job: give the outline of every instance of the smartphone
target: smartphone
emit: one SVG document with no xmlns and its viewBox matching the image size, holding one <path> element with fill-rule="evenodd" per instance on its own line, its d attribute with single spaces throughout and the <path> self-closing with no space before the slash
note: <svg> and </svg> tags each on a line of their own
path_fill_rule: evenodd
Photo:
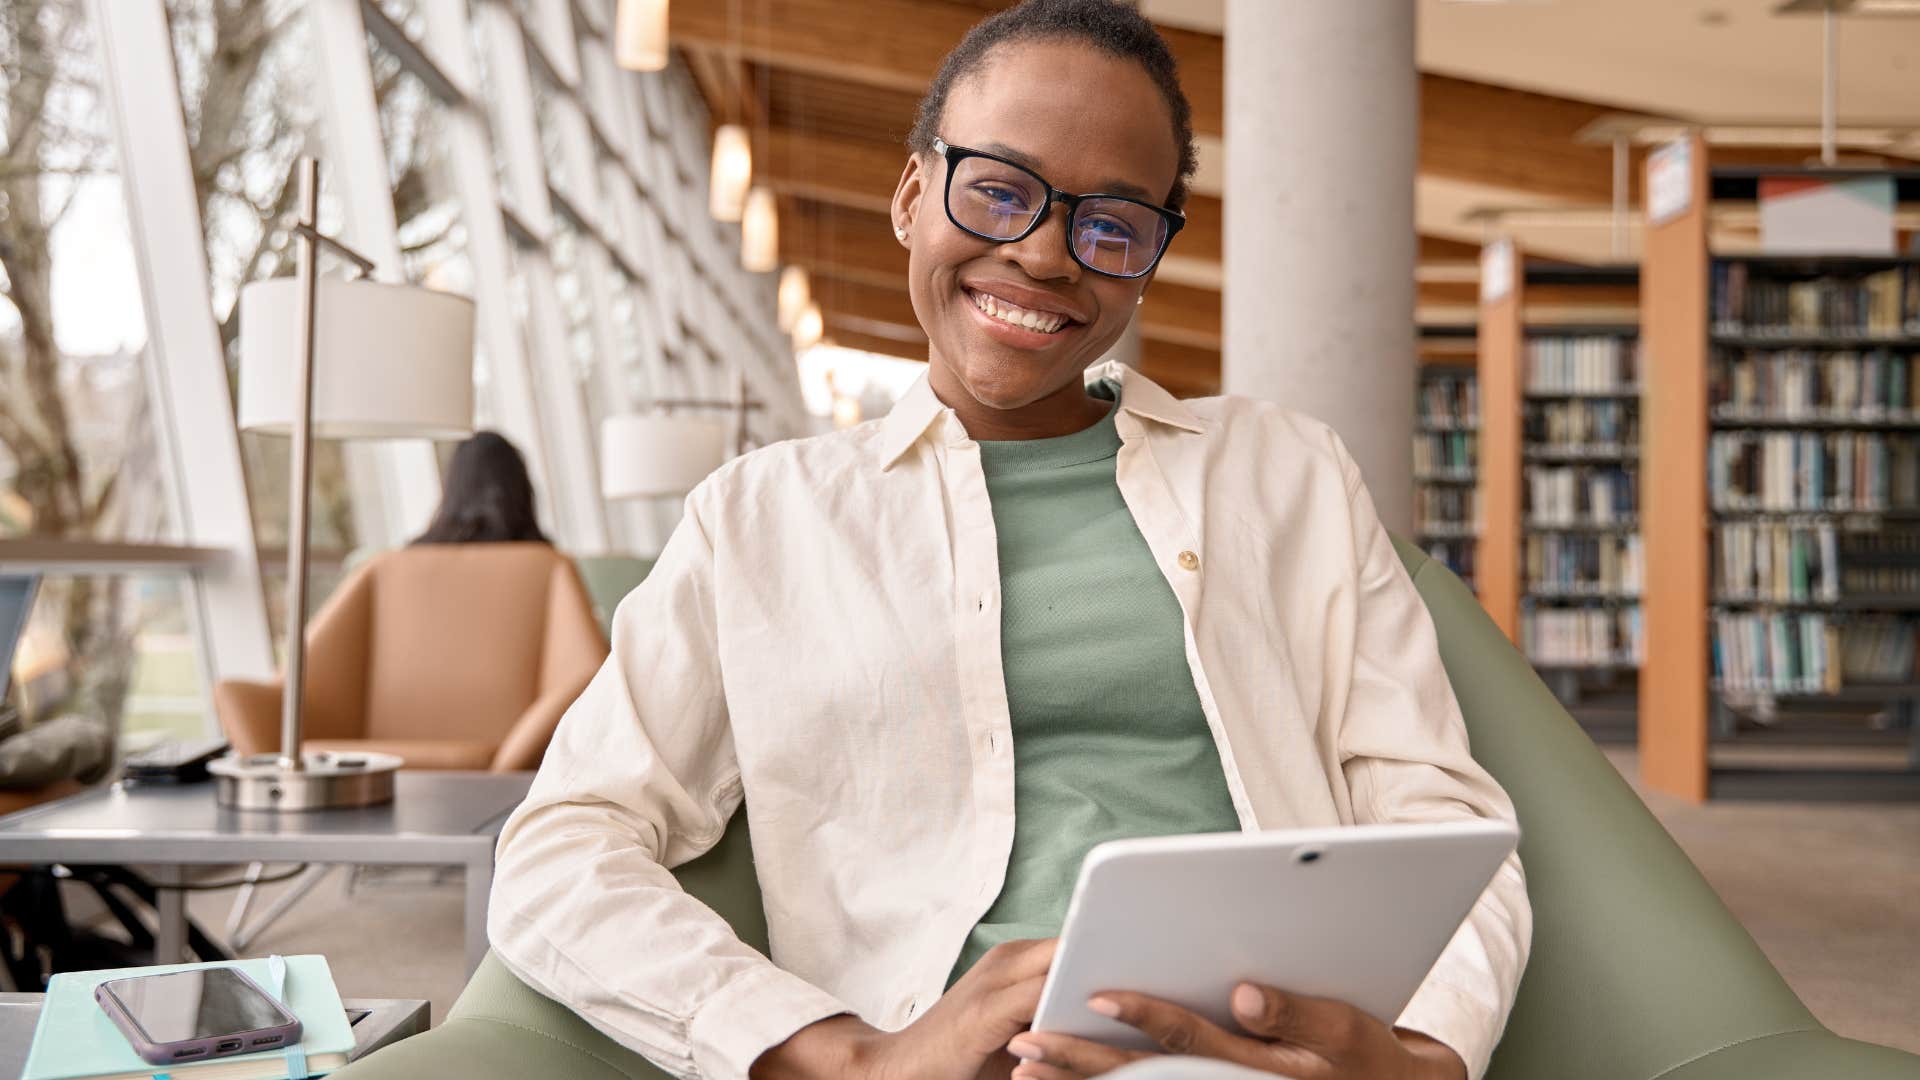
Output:
<svg viewBox="0 0 1920 1080">
<path fill-rule="evenodd" d="M 106 981 L 95 987 L 95 999 L 144 1061 L 158 1065 L 264 1051 L 292 1045 L 300 1040 L 301 1021 L 243 972 L 233 967 L 207 968 Z"/>
</svg>

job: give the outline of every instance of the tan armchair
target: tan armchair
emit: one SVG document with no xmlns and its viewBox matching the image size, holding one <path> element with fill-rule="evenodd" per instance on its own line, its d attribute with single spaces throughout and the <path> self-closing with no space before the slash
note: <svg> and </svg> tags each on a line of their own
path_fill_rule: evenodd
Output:
<svg viewBox="0 0 1920 1080">
<path fill-rule="evenodd" d="M 586 686 L 608 654 L 608 645 L 572 561 L 539 542 L 419 545 L 382 554 L 357 569 L 335 592 L 309 626 L 303 736 L 308 750 L 391 752 L 412 768 L 508 771 L 536 768 L 562 714 Z M 243 755 L 278 750 L 282 684 L 229 680 L 215 687 L 215 704 L 226 736 Z"/>
</svg>

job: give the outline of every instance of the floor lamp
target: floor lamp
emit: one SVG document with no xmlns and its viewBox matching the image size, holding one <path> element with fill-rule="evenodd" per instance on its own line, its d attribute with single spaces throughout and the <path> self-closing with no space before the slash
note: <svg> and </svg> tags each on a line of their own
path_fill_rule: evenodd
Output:
<svg viewBox="0 0 1920 1080">
<path fill-rule="evenodd" d="M 240 428 L 290 436 L 286 673 L 283 690 L 281 743 L 278 753 L 222 758 L 212 764 L 220 804 L 240 809 L 290 811 L 371 805 L 391 800 L 401 759 L 388 754 L 302 752 L 312 442 L 320 438 L 457 438 L 471 432 L 473 405 L 472 373 L 474 309 L 468 298 L 413 286 L 319 277 L 318 260 L 323 247 L 352 263 L 365 276 L 374 263 L 318 230 L 318 163 L 304 156 L 296 165 L 300 219 L 293 229 L 301 242 L 295 276 L 248 284 L 240 293 Z"/>
</svg>

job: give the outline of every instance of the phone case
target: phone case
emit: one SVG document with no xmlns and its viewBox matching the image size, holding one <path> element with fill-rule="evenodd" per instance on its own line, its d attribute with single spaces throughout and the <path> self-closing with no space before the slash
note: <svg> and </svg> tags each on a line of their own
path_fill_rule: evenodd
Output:
<svg viewBox="0 0 1920 1080">
<path fill-rule="evenodd" d="M 141 977 L 113 980 L 102 983 L 94 989 L 94 998 L 142 1059 L 154 1065 L 168 1065 L 285 1048 L 298 1043 L 303 1027 L 296 1016 L 243 971 L 237 968 L 229 968 L 237 978 L 270 1003 L 288 1021 L 274 1026 L 173 1042 L 155 1042 L 147 1037 L 114 991 L 115 987 L 138 981 Z"/>
</svg>

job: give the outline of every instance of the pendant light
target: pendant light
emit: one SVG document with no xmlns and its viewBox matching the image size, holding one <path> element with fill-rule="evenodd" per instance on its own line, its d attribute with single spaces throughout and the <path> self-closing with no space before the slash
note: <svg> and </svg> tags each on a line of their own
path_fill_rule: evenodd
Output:
<svg viewBox="0 0 1920 1080">
<path fill-rule="evenodd" d="M 745 127 L 735 122 L 720 126 L 714 135 L 710 173 L 710 213 L 714 219 L 724 222 L 741 222 L 753 172 L 749 134 Z"/>
<path fill-rule="evenodd" d="M 796 319 L 792 333 L 795 352 L 803 351 L 819 343 L 824 338 L 824 318 L 818 303 L 810 300 Z"/>
<path fill-rule="evenodd" d="M 624 68 L 635 71 L 656 72 L 666 69 L 668 57 L 668 14 L 669 0 L 619 0 L 615 30 L 617 62 Z"/>
<path fill-rule="evenodd" d="M 772 191 L 764 186 L 754 186 L 746 197 L 742 220 L 741 263 L 745 270 L 755 273 L 771 272 L 778 267 L 778 217 L 776 204 Z"/>
<path fill-rule="evenodd" d="M 810 282 L 806 269 L 796 265 L 789 265 L 783 270 L 779 281 L 777 295 L 777 323 L 782 332 L 792 332 L 802 312 L 810 301 Z"/>
</svg>

